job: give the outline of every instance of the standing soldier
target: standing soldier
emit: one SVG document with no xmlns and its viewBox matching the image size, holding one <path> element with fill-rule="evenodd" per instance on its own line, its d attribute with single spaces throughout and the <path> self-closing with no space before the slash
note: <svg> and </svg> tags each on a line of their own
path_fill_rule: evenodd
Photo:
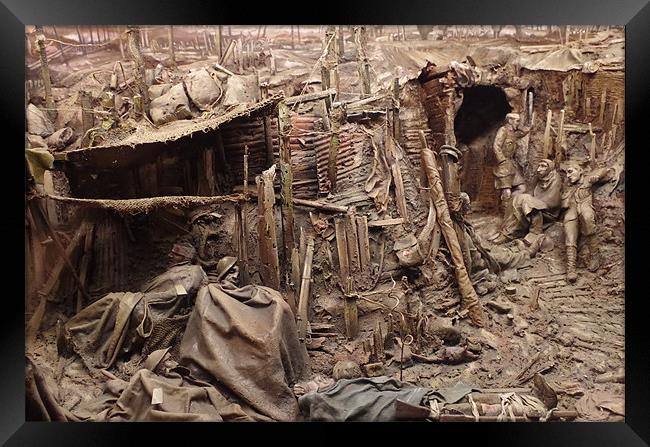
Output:
<svg viewBox="0 0 650 447">
<path fill-rule="evenodd" d="M 495 188 L 501 191 L 500 196 L 504 213 L 504 221 L 507 217 L 507 213 L 511 206 L 513 188 L 517 193 L 526 191 L 525 180 L 521 172 L 521 168 L 514 159 L 514 156 L 518 146 L 519 139 L 526 135 L 530 131 L 530 127 L 519 128 L 520 116 L 516 113 L 508 113 L 506 116 L 506 124 L 498 130 L 494 141 L 493 148 L 498 165 L 494 170 L 495 180 Z"/>
<path fill-rule="evenodd" d="M 596 231 L 595 213 L 592 202 L 594 185 L 607 181 L 615 180 L 615 168 L 600 168 L 586 175 L 578 162 L 568 162 L 565 169 L 568 184 L 562 193 L 562 208 L 566 210 L 563 218 L 565 235 L 565 242 L 567 254 L 567 281 L 575 282 L 577 278 L 576 269 L 577 246 L 579 234 L 585 237 L 589 253 L 589 262 L 587 266 L 588 270 L 595 271 L 599 268 L 599 254 Z"/>
</svg>

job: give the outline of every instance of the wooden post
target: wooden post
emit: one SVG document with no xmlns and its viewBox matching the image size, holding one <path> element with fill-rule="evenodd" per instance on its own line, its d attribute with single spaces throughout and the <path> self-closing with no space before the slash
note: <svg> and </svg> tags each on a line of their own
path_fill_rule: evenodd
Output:
<svg viewBox="0 0 650 447">
<path fill-rule="evenodd" d="M 345 47 L 344 49 L 345 44 L 344 37 L 344 31 L 343 26 L 339 26 L 338 29 L 338 44 L 339 48 L 338 50 L 339 62 L 344 55 Z"/>
<path fill-rule="evenodd" d="M 601 93 L 600 103 L 599 118 L 599 122 L 604 131 L 605 130 L 604 113 L 605 115 L 606 102 L 607 88 L 604 88 Z"/>
<path fill-rule="evenodd" d="M 203 172 L 202 172 L 205 183 L 206 190 L 200 192 L 210 196 L 214 196 L 216 192 L 216 181 L 214 173 L 214 154 L 212 148 L 205 148 L 202 152 L 202 164 Z"/>
<path fill-rule="evenodd" d="M 561 108 L 560 113 L 559 124 L 557 138 L 557 147 L 555 157 L 558 164 L 564 159 L 564 152 L 563 154 L 564 148 L 563 149 L 564 141 L 564 124 L 565 110 Z"/>
<path fill-rule="evenodd" d="M 585 120 L 591 120 L 591 99 L 587 94 L 585 97 Z"/>
<path fill-rule="evenodd" d="M 322 61 L 321 66 L 321 86 L 323 91 L 330 89 L 331 87 L 337 87 L 335 79 L 335 85 L 332 86 L 332 70 L 337 69 L 338 63 L 337 64 L 335 36 L 336 31 L 334 26 L 329 25 L 326 29 L 325 37 L 324 50 L 325 56 Z M 329 98 L 326 98 L 328 108 L 331 107 L 331 102 Z"/>
<path fill-rule="evenodd" d="M 314 248 L 314 242 L 313 238 L 309 237 L 307 243 L 304 266 L 300 288 L 300 296 L 298 305 L 297 320 L 299 341 L 304 342 L 306 337 L 308 321 L 308 305 L 312 280 L 312 267 Z"/>
<path fill-rule="evenodd" d="M 344 297 L 345 301 L 344 306 L 344 317 L 346 328 L 346 332 L 348 339 L 355 339 L 358 335 L 359 331 L 358 318 L 358 305 L 356 296 L 346 294 Z"/>
<path fill-rule="evenodd" d="M 79 43 L 84 46 L 81 47 L 83 55 L 85 55 L 87 54 L 87 50 L 85 46 L 85 39 L 83 39 L 82 34 L 78 25 L 76 26 L 76 30 L 78 38 Z"/>
<path fill-rule="evenodd" d="M 590 121 L 589 126 L 589 133 L 591 138 L 590 149 L 590 165 L 592 169 L 595 169 L 596 165 L 596 138 L 595 134 L 592 129 L 592 124 Z"/>
<path fill-rule="evenodd" d="M 294 228 L 293 197 L 292 190 L 293 178 L 291 160 L 291 150 L 289 145 L 291 126 L 289 114 L 289 109 L 283 101 L 278 104 L 278 120 L 280 151 L 280 171 L 283 231 L 283 236 L 285 260 L 289 260 L 294 246 Z"/>
<path fill-rule="evenodd" d="M 82 136 L 81 147 L 87 147 L 89 142 L 89 138 L 88 131 L 94 127 L 94 115 L 92 110 L 91 93 L 87 91 L 81 90 L 79 93 L 79 100 L 82 111 Z"/>
<path fill-rule="evenodd" d="M 399 96 L 400 91 L 399 88 L 399 78 L 394 76 L 393 83 L 393 87 L 392 91 L 393 97 L 393 134 L 395 141 L 400 141 L 401 132 L 401 128 L 399 116 L 400 101 Z"/>
<path fill-rule="evenodd" d="M 348 278 L 350 276 L 350 272 L 348 256 L 348 248 L 346 233 L 345 222 L 343 218 L 337 217 L 334 218 L 335 224 L 335 230 L 337 247 L 339 262 L 339 274 L 342 284 L 347 284 Z"/>
<path fill-rule="evenodd" d="M 387 113 L 388 124 L 387 122 L 387 130 L 385 136 L 385 140 L 386 154 L 388 159 L 395 184 L 395 193 L 397 206 L 400 216 L 408 222 L 408 212 L 406 204 L 406 199 L 403 180 L 400 165 L 395 152 L 395 145 L 392 133 L 394 116 L 392 110 L 388 110 Z"/>
<path fill-rule="evenodd" d="M 294 39 L 294 27 L 295 26 L 291 25 L 291 49 L 293 49 L 295 48 Z"/>
<path fill-rule="evenodd" d="M 528 92 L 528 120 L 529 126 L 532 126 L 533 122 L 533 92 Z"/>
<path fill-rule="evenodd" d="M 354 36 L 358 54 L 358 67 L 361 83 L 361 97 L 364 98 L 370 96 L 371 92 L 370 79 L 370 73 L 369 71 L 370 67 L 363 43 L 365 39 L 365 27 L 362 26 L 354 28 Z"/>
<path fill-rule="evenodd" d="M 273 141 L 271 131 L 271 118 L 268 116 L 264 116 L 263 121 L 265 138 L 266 154 L 266 164 L 267 168 L 274 164 L 274 154 Z"/>
<path fill-rule="evenodd" d="M 272 167 L 262 173 L 262 175 L 256 177 L 256 181 L 258 189 L 258 220 L 259 242 L 259 269 L 264 285 L 279 290 L 280 288 L 280 274 L 276 230 L 273 207 L 275 202 L 275 196 L 273 188 L 273 184 L 275 176 L 275 164 Z"/>
<path fill-rule="evenodd" d="M 223 25 L 219 25 L 218 28 L 217 32 L 215 34 L 215 43 L 217 54 L 219 58 L 220 61 L 223 55 L 222 41 L 223 43 L 222 35 L 222 31 Z"/>
<path fill-rule="evenodd" d="M 614 104 L 614 108 L 613 111 L 610 125 L 610 129 L 612 129 L 614 125 L 615 125 L 617 121 L 617 117 L 618 113 L 619 102 L 618 101 Z"/>
<path fill-rule="evenodd" d="M 171 61 L 173 66 L 175 67 L 176 65 L 175 53 L 174 48 L 174 40 L 173 25 L 170 25 L 168 29 L 168 30 L 169 52 Z"/>
<path fill-rule="evenodd" d="M 143 114 L 148 113 L 149 103 L 148 89 L 146 83 L 146 77 L 144 60 L 140 51 L 139 41 L 140 35 L 140 30 L 138 26 L 130 25 L 127 28 L 127 45 L 132 59 L 135 63 L 135 83 L 139 91 L 142 98 Z"/>
<path fill-rule="evenodd" d="M 47 110 L 47 114 L 51 120 L 56 120 L 57 115 L 51 89 L 51 80 L 45 45 L 45 39 L 43 27 L 37 24 L 36 29 L 36 41 L 38 48 L 41 67 L 41 76 L 43 81 L 45 93 L 45 101 Z"/>
<path fill-rule="evenodd" d="M 358 216 L 356 220 L 359 249 L 359 259 L 361 271 L 365 275 L 369 274 L 371 256 L 370 253 L 367 216 Z"/>
<path fill-rule="evenodd" d="M 552 112 L 549 108 L 547 111 L 546 124 L 544 134 L 542 159 L 548 159 L 550 149 L 551 139 L 551 132 Z"/>
</svg>

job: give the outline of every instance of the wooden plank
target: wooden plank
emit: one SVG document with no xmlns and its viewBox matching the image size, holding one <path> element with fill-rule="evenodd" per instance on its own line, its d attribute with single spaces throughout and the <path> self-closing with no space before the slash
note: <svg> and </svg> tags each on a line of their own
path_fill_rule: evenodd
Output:
<svg viewBox="0 0 650 447">
<path fill-rule="evenodd" d="M 604 128 L 605 123 L 604 119 L 606 104 L 607 88 L 604 88 L 601 93 L 600 104 L 599 103 L 600 108 L 599 113 L 599 124 Z"/>
<path fill-rule="evenodd" d="M 291 159 L 291 150 L 289 142 L 289 133 L 291 130 L 291 126 L 288 108 L 284 102 L 280 102 L 278 106 L 278 123 L 280 135 L 280 171 L 283 236 L 284 252 L 286 260 L 290 259 L 292 250 L 294 246 L 294 223 L 293 200 L 293 177 Z"/>
<path fill-rule="evenodd" d="M 339 273 L 340 279 L 343 284 L 346 284 L 347 280 L 350 275 L 350 270 L 349 265 L 347 243 L 345 224 L 345 220 L 338 217 L 334 219 L 335 223 L 335 230 L 337 247 L 339 262 Z"/>
<path fill-rule="evenodd" d="M 368 222 L 368 227 L 371 228 L 381 227 L 388 226 L 404 224 L 406 219 L 402 218 L 390 218 L 392 219 L 387 219 L 371 221 Z"/>
<path fill-rule="evenodd" d="M 360 270 L 360 260 L 357 229 L 356 220 L 356 214 L 353 208 L 351 208 L 347 215 L 345 223 L 346 239 L 347 244 L 350 273 L 354 274 Z"/>
<path fill-rule="evenodd" d="M 590 145 L 590 165 L 592 169 L 595 169 L 596 165 L 596 137 L 592 130 L 592 125 L 590 121 L 589 126 L 589 132 L 591 140 Z"/>
<path fill-rule="evenodd" d="M 557 144 L 556 149 L 555 159 L 558 164 L 564 159 L 563 147 L 564 143 L 564 126 L 565 110 L 561 108 L 560 113 L 558 131 L 556 139 Z"/>
<path fill-rule="evenodd" d="M 356 222 L 357 224 L 358 241 L 359 247 L 359 259 L 361 271 L 365 274 L 369 274 L 370 264 L 370 248 L 368 232 L 368 223 L 367 216 L 357 216 Z"/>
<path fill-rule="evenodd" d="M 330 88 L 323 91 L 311 93 L 289 97 L 284 100 L 287 105 L 292 105 L 301 103 L 321 100 L 325 98 L 331 98 L 335 96 L 337 92 L 336 89 Z"/>
</svg>

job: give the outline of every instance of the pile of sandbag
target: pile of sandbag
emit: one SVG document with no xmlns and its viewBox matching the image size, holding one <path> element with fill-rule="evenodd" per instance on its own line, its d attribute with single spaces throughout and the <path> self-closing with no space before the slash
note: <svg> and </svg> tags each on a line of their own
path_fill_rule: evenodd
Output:
<svg viewBox="0 0 650 447">
<path fill-rule="evenodd" d="M 44 112 L 34 105 L 30 103 L 27 108 L 26 116 L 27 120 L 27 142 L 30 148 L 50 148 L 54 150 L 59 150 L 64 148 L 70 144 L 74 139 L 74 132 L 72 128 L 66 127 L 55 131 L 54 125 Z"/>
</svg>

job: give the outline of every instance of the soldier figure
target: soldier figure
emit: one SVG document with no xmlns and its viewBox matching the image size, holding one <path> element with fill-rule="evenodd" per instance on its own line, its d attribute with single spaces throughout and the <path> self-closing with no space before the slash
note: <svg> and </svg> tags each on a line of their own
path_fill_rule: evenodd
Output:
<svg viewBox="0 0 650 447">
<path fill-rule="evenodd" d="M 501 229 L 501 233 L 492 243 L 500 244 L 511 239 L 521 230 L 527 230 L 534 235 L 538 235 L 542 233 L 544 217 L 554 220 L 558 218 L 561 201 L 562 180 L 555 168 L 555 163 L 548 159 L 541 159 L 538 165 L 537 172 L 537 183 L 532 194 L 518 194 L 513 196 L 510 209 L 507 213 Z"/>
<path fill-rule="evenodd" d="M 494 170 L 495 180 L 495 188 L 501 191 L 501 199 L 504 210 L 504 216 L 509 211 L 512 198 L 513 189 L 518 193 L 525 191 L 525 180 L 517 163 L 514 159 L 515 153 L 517 149 L 519 139 L 526 135 L 530 130 L 530 128 L 519 128 L 520 116 L 516 113 L 510 113 L 506 115 L 507 123 L 499 129 L 496 135 L 493 147 L 494 152 L 498 165 Z"/>
<path fill-rule="evenodd" d="M 567 256 L 567 281 L 575 282 L 577 278 L 576 269 L 577 246 L 579 234 L 583 236 L 589 251 L 589 262 L 587 267 L 591 271 L 596 271 L 599 267 L 599 254 L 596 229 L 595 213 L 592 202 L 594 185 L 607 181 L 614 180 L 614 168 L 601 168 L 586 174 L 577 162 L 569 162 L 565 169 L 568 183 L 562 193 L 562 208 L 566 210 L 563 218 Z"/>
</svg>

